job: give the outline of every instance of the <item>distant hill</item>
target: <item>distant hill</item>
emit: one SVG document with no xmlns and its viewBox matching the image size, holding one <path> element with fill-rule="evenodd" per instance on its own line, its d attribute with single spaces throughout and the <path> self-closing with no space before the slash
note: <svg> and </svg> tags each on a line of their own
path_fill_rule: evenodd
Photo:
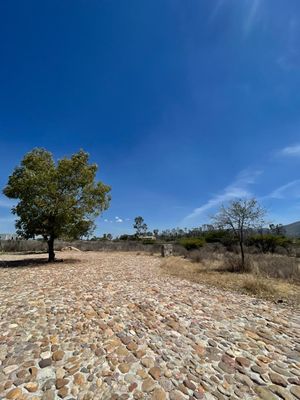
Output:
<svg viewBox="0 0 300 400">
<path fill-rule="evenodd" d="M 286 230 L 286 235 L 292 237 L 300 237 L 300 221 L 298 221 L 284 226 L 285 232 Z"/>
</svg>

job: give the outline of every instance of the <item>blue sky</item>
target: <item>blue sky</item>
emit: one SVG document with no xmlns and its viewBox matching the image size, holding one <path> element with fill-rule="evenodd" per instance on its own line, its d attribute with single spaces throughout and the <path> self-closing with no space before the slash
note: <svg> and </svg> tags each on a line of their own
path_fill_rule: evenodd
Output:
<svg viewBox="0 0 300 400">
<path fill-rule="evenodd" d="M 96 234 L 107 232 L 118 234 L 131 231 L 134 217 L 142 214 L 150 228 L 191 227 L 206 223 L 219 206 L 233 198 L 256 196 L 268 210 L 268 221 L 286 223 L 300 220 L 300 0 L 157 0 L 88 0 L 15 1 L 0 2 L 0 187 L 5 186 L 9 175 L 25 153 L 35 147 L 44 147 L 53 152 L 56 158 L 71 154 L 81 148 L 89 152 L 92 160 L 100 165 L 98 178 L 112 186 L 111 208 L 99 219 Z M 14 220 L 10 213 L 11 202 L 0 195 L 0 232 L 14 232 Z"/>
</svg>

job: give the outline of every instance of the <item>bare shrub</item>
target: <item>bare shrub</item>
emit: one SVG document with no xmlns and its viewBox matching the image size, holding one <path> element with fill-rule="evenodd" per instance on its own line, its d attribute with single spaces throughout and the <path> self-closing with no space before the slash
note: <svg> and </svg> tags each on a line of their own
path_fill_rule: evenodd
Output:
<svg viewBox="0 0 300 400">
<path fill-rule="evenodd" d="M 262 254 L 261 250 L 254 246 L 247 246 L 247 253 L 250 254 Z"/>
<path fill-rule="evenodd" d="M 278 246 L 277 248 L 276 246 L 275 252 L 276 254 L 281 255 L 291 255 L 292 251 L 292 248 L 290 247 L 286 247 L 288 248 Z"/>
<path fill-rule="evenodd" d="M 261 274 L 265 276 L 300 282 L 300 269 L 299 260 L 293 257 L 284 256 L 276 255 L 252 255 L 252 261 L 256 270 Z"/>
<path fill-rule="evenodd" d="M 169 257 L 162 260 L 161 267 L 163 273 L 180 278 L 189 280 L 193 282 L 220 288 L 226 290 L 242 292 L 250 294 L 257 297 L 272 300 L 284 300 L 291 304 L 296 305 L 300 305 L 300 295 L 299 284 L 294 281 L 273 278 L 262 274 L 258 271 L 258 264 L 250 257 L 251 273 L 233 273 L 224 268 L 227 256 L 233 255 L 230 253 L 225 255 L 216 253 L 210 258 L 204 258 L 200 263 L 180 257 Z M 262 254 L 259 258 L 258 259 L 262 258 Z"/>
<path fill-rule="evenodd" d="M 210 243 L 206 245 L 205 248 L 210 250 L 210 252 L 221 254 L 225 254 L 227 251 L 226 246 L 220 243 Z"/>
<path fill-rule="evenodd" d="M 203 247 L 196 250 L 191 250 L 186 253 L 186 258 L 189 258 L 192 262 L 205 264 L 208 263 L 212 263 L 217 260 L 220 260 L 223 256 L 225 250 L 224 246 L 220 245 L 217 243 L 218 244 L 206 245 Z"/>
<path fill-rule="evenodd" d="M 294 257 L 266 254 L 248 254 L 245 258 L 245 265 L 244 272 L 251 272 L 256 275 L 259 274 L 263 276 L 300 282 L 300 268 L 299 261 Z M 227 253 L 224 258 L 224 269 L 231 272 L 242 272 L 243 270 L 241 265 L 239 256 L 233 253 Z"/>
<path fill-rule="evenodd" d="M 293 252 L 294 256 L 300 258 L 300 249 L 299 245 L 295 245 L 293 248 Z"/>
<path fill-rule="evenodd" d="M 224 258 L 224 269 L 230 272 L 250 272 L 253 268 L 253 264 L 251 259 L 249 255 L 245 257 L 244 264 L 243 263 L 240 256 L 238 254 L 232 253 L 227 253 Z"/>
<path fill-rule="evenodd" d="M 199 250 L 193 250 L 189 252 L 188 257 L 189 258 L 193 261 L 192 262 L 200 263 L 203 259 L 203 253 Z"/>
<path fill-rule="evenodd" d="M 189 251 L 187 250 L 182 246 L 178 244 L 174 244 L 173 247 L 173 254 L 177 256 L 179 256 L 188 257 Z"/>
</svg>

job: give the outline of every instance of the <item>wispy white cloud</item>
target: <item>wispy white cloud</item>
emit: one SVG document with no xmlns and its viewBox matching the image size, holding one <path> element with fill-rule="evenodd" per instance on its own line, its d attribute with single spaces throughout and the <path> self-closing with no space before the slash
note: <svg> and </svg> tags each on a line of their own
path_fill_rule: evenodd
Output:
<svg viewBox="0 0 300 400">
<path fill-rule="evenodd" d="M 230 6 L 232 13 L 240 9 L 241 12 L 240 21 L 242 29 L 247 36 L 250 33 L 256 24 L 262 19 L 263 13 L 262 14 L 263 7 L 262 7 L 264 0 L 245 0 L 242 2 L 231 2 L 228 0 L 218 0 L 215 4 L 209 17 L 208 21 L 210 24 L 215 22 L 215 21 L 224 11 L 226 6 Z"/>
<path fill-rule="evenodd" d="M 218 0 L 209 18 L 209 23 L 212 23 L 216 18 L 220 12 L 224 5 L 226 0 Z"/>
<path fill-rule="evenodd" d="M 120 216 L 115 216 L 113 220 L 107 219 L 108 218 L 104 219 L 105 224 L 106 223 L 123 223 L 124 221 L 124 219 L 119 217 Z M 130 219 L 126 219 L 126 221 L 128 220 Z"/>
<path fill-rule="evenodd" d="M 225 188 L 223 192 L 214 196 L 210 199 L 204 204 L 194 210 L 184 218 L 183 223 L 186 223 L 190 221 L 200 217 L 207 212 L 212 209 L 224 203 L 233 199 L 249 197 L 253 194 L 248 190 L 248 186 L 255 183 L 258 176 L 263 172 L 260 170 L 250 171 L 252 170 L 243 170 L 237 177 L 235 181 L 231 184 Z"/>
<path fill-rule="evenodd" d="M 279 153 L 279 155 L 286 156 L 296 156 L 296 157 L 300 156 L 300 144 L 294 144 L 296 145 L 286 147 L 282 149 Z"/>
<path fill-rule="evenodd" d="M 286 40 L 284 44 L 284 51 L 279 57 L 277 61 L 281 68 L 285 70 L 289 71 L 295 68 L 298 68 L 300 64 L 300 53 L 299 49 L 300 41 L 299 36 L 300 38 L 300 24 L 298 19 L 294 16 L 290 21 L 288 25 Z"/>
<path fill-rule="evenodd" d="M 186 217 L 185 220 L 193 219 L 202 215 L 206 212 L 215 207 L 231 199 L 245 197 L 249 195 L 248 191 L 244 189 L 235 187 L 230 187 L 225 188 L 224 193 L 217 195 L 212 198 L 206 203 L 199 207 L 193 210 L 193 212 Z"/>
<path fill-rule="evenodd" d="M 287 184 L 281 186 L 276 189 L 267 196 L 265 197 L 276 199 L 287 199 L 285 198 L 291 199 L 300 198 L 300 178 L 299 180 L 295 180 L 287 183 Z"/>
<path fill-rule="evenodd" d="M 244 27 L 246 33 L 249 33 L 252 29 L 255 23 L 259 20 L 262 2 L 262 0 L 248 0 L 247 3 L 247 12 L 246 21 Z"/>
</svg>

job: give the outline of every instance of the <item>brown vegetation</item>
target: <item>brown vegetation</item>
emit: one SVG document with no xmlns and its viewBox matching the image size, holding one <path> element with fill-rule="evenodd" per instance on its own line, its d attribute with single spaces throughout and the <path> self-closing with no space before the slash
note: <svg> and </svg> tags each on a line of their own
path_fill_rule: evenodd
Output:
<svg viewBox="0 0 300 400">
<path fill-rule="evenodd" d="M 164 273 L 186 279 L 195 282 L 213 286 L 232 291 L 236 291 L 275 301 L 284 302 L 295 305 L 300 305 L 300 273 L 299 260 L 291 257 L 275 255 L 247 255 L 246 260 L 247 273 L 239 273 L 239 265 L 240 259 L 238 255 L 231 253 L 211 252 L 204 248 L 191 252 L 190 256 L 191 260 L 181 257 L 170 257 L 162 262 L 161 267 Z"/>
</svg>

